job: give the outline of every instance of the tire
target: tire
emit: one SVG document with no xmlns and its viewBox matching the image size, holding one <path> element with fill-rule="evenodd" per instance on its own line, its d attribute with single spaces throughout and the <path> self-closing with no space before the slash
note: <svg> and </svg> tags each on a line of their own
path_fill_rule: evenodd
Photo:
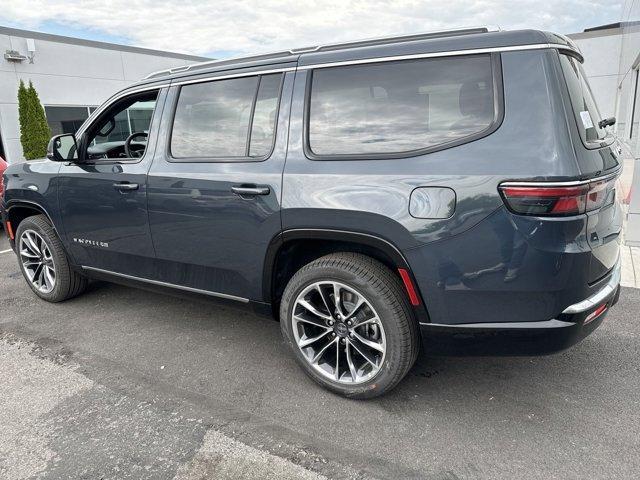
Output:
<svg viewBox="0 0 640 480">
<path fill-rule="evenodd" d="M 316 382 L 332 392 L 354 399 L 368 399 L 384 394 L 396 386 L 414 364 L 419 350 L 418 327 L 399 279 L 387 267 L 370 257 L 360 254 L 347 252 L 331 254 L 314 260 L 295 273 L 285 288 L 280 306 L 280 322 L 283 336 L 303 370 Z M 352 318 L 350 331 L 345 335 L 344 328 L 348 318 Z M 356 304 L 361 305 L 354 315 L 349 317 L 349 310 Z M 335 355 L 337 368 L 331 369 L 331 356 L 342 347 Z M 335 305 L 336 290 L 338 294 L 340 308 Z M 326 347 L 333 337 L 336 343 Z M 368 343 L 359 342 L 363 336 Z M 320 354 L 320 361 L 313 361 Z M 340 357 L 347 365 L 340 364 Z M 374 343 L 376 348 L 367 349 Z M 311 341 L 311 346 L 302 347 Z M 383 353 L 377 350 L 384 346 Z M 370 337 L 366 332 L 374 332 Z M 367 358 L 378 361 L 369 362 Z"/>
<path fill-rule="evenodd" d="M 48 219 L 43 215 L 35 215 L 24 219 L 19 225 L 15 236 L 17 257 L 24 277 L 28 285 L 37 296 L 49 302 L 56 303 L 72 298 L 82 293 L 87 288 L 88 280 L 71 268 L 69 260 L 60 240 Z M 45 252 L 43 258 L 39 259 L 33 258 L 36 263 L 44 258 L 44 264 L 52 266 L 54 275 L 50 277 L 42 277 L 41 282 L 44 288 L 38 288 L 37 280 L 32 280 L 29 276 L 37 272 L 29 262 L 37 251 Z M 40 242 L 40 248 L 34 250 L 27 239 L 44 242 L 44 247 Z M 53 283 L 48 279 L 53 277 Z M 24 237 L 26 231 L 28 239 Z"/>
</svg>

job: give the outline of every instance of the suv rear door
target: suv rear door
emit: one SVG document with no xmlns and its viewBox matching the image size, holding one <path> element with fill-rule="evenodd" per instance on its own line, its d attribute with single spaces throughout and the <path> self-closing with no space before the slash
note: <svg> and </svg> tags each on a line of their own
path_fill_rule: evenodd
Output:
<svg viewBox="0 0 640 480">
<path fill-rule="evenodd" d="M 230 297 L 241 300 L 262 298 L 262 266 L 269 243 L 281 230 L 280 201 L 288 131 L 288 116 L 292 85 L 292 65 L 265 66 L 266 73 L 226 72 L 173 83 L 161 127 L 161 140 L 148 176 L 148 200 L 150 227 L 157 258 L 157 280 L 201 291 L 215 296 Z"/>
</svg>

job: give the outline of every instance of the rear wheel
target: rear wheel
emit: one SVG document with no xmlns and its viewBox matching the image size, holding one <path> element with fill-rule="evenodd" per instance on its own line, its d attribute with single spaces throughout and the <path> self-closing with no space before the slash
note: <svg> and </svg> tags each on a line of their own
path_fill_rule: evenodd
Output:
<svg viewBox="0 0 640 480">
<path fill-rule="evenodd" d="M 36 295 L 49 302 L 59 302 L 76 296 L 83 292 L 87 285 L 87 279 L 74 271 L 71 267 L 61 242 L 52 226 L 44 215 L 37 215 L 25 219 L 20 223 L 15 236 L 17 254 L 25 280 Z"/>
<path fill-rule="evenodd" d="M 281 326 L 285 339 L 304 370 L 311 378 L 329 390 L 353 398 L 371 398 L 389 391 L 404 377 L 416 359 L 419 343 L 417 327 L 398 279 L 388 268 L 370 257 L 352 253 L 338 253 L 319 258 L 302 268 L 292 277 L 284 291 L 280 311 Z"/>
</svg>

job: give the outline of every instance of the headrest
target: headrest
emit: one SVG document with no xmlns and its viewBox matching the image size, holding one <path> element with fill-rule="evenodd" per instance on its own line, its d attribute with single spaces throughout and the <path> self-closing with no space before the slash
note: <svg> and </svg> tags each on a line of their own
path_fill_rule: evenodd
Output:
<svg viewBox="0 0 640 480">
<path fill-rule="evenodd" d="M 467 116 L 482 116 L 491 115 L 492 107 L 492 92 L 486 82 L 470 81 L 463 84 L 460 89 L 459 98 L 459 105 L 462 115 Z"/>
</svg>

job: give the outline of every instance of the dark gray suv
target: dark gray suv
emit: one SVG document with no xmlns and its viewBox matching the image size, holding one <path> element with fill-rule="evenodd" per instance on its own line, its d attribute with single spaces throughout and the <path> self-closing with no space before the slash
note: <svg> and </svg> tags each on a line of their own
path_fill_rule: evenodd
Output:
<svg viewBox="0 0 640 480">
<path fill-rule="evenodd" d="M 582 70 L 582 55 L 567 37 L 539 31 L 491 31 L 481 28 L 353 42 L 187 66 L 155 74 L 111 97 L 74 133 L 52 138 L 48 160 L 11 165 L 5 174 L 4 221 L 29 287 L 41 298 L 55 302 L 80 294 L 91 277 L 162 289 L 170 288 L 241 303 L 279 318 L 286 342 L 307 374 L 328 389 L 353 398 L 373 397 L 391 389 L 406 375 L 421 350 L 428 354 L 544 354 L 567 348 L 595 329 L 618 298 L 620 274 L 619 249 L 622 220 L 615 184 L 621 169 L 621 146 L 607 130 L 615 119 L 601 119 Z"/>
</svg>

